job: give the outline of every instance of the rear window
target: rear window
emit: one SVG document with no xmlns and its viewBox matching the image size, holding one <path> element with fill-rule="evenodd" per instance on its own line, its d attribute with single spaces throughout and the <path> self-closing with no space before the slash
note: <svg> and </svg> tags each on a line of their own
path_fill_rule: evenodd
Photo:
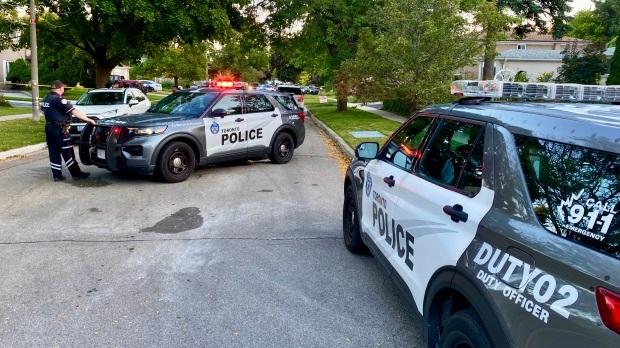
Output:
<svg viewBox="0 0 620 348">
<path fill-rule="evenodd" d="M 288 110 L 292 110 L 297 109 L 299 108 L 294 99 L 294 98 L 289 95 L 273 95 L 272 97 Z"/>
<path fill-rule="evenodd" d="M 297 95 L 301 95 L 302 93 L 301 88 L 297 87 L 283 86 L 279 86 L 277 89 L 278 91 L 292 94 Z"/>
<path fill-rule="evenodd" d="M 614 256 L 620 259 L 620 217 L 616 216 L 620 208 L 620 155 L 523 136 L 515 136 L 521 163 L 532 202 L 537 216 L 542 225 L 549 231 Z"/>
</svg>

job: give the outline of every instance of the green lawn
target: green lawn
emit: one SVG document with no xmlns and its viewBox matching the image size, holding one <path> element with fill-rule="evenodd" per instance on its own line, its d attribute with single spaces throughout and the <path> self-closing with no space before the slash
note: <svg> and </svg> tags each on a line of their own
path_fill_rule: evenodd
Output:
<svg viewBox="0 0 620 348">
<path fill-rule="evenodd" d="M 23 119 L 4 121 L 0 122 L 0 151 L 5 151 L 17 148 L 40 143 L 45 142 L 45 130 L 44 132 L 45 121 L 43 117 L 39 122 L 35 122 L 30 119 Z"/>
<path fill-rule="evenodd" d="M 376 142 L 383 144 L 387 139 L 402 123 L 386 119 L 382 117 L 368 112 L 354 108 L 348 108 L 348 112 L 338 112 L 335 107 L 319 107 L 310 109 L 311 113 L 337 134 L 352 148 L 365 141 Z M 355 138 L 348 132 L 353 131 L 377 131 L 385 135 L 384 137 L 368 138 Z"/>
<path fill-rule="evenodd" d="M 32 108 L 28 107 L 17 107 L 13 106 L 9 107 L 4 106 L 0 107 L 0 116 L 7 116 L 12 115 L 27 114 L 32 113 Z"/>
</svg>

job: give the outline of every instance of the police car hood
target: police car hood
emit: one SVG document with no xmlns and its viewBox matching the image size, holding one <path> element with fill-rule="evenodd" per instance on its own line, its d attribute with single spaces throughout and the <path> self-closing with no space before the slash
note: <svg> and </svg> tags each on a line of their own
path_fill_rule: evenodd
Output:
<svg viewBox="0 0 620 348">
<path fill-rule="evenodd" d="M 144 113 L 142 114 L 131 115 L 123 116 L 119 116 L 108 118 L 104 120 L 99 121 L 100 124 L 115 124 L 138 125 L 144 125 L 163 124 L 178 121 L 186 120 L 189 118 L 196 118 L 180 115 L 176 115 L 153 113 Z"/>
<path fill-rule="evenodd" d="M 128 106 L 124 104 L 117 104 L 113 105 L 74 105 L 74 107 L 82 112 L 87 115 L 98 115 L 102 113 L 114 110 L 117 110 L 117 113 L 123 114 L 127 112 Z"/>
</svg>

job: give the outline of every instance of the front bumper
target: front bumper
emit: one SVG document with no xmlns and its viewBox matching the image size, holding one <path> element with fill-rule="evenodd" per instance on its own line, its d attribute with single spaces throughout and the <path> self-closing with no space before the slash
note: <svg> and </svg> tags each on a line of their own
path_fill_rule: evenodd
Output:
<svg viewBox="0 0 620 348">
<path fill-rule="evenodd" d="M 159 136 L 138 136 L 130 137 L 127 133 L 127 129 L 119 126 L 97 126 L 86 128 L 85 132 L 80 139 L 80 154 L 81 158 L 87 157 L 88 161 L 81 161 L 85 164 L 90 164 L 113 171 L 119 171 L 132 172 L 147 175 L 152 175 L 155 168 L 155 164 L 152 160 Z"/>
</svg>

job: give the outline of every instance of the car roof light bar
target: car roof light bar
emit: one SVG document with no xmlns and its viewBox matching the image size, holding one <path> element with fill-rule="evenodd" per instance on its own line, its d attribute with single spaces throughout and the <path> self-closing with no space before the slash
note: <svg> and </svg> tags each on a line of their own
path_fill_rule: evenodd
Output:
<svg viewBox="0 0 620 348">
<path fill-rule="evenodd" d="M 552 101 L 576 101 L 620 102 L 620 85 L 608 86 L 575 84 L 567 83 L 565 84 L 518 82 L 487 80 L 482 81 L 470 80 L 458 80 L 452 82 L 451 91 L 453 95 L 465 97 L 477 97 L 519 99 L 547 100 Z"/>
</svg>

